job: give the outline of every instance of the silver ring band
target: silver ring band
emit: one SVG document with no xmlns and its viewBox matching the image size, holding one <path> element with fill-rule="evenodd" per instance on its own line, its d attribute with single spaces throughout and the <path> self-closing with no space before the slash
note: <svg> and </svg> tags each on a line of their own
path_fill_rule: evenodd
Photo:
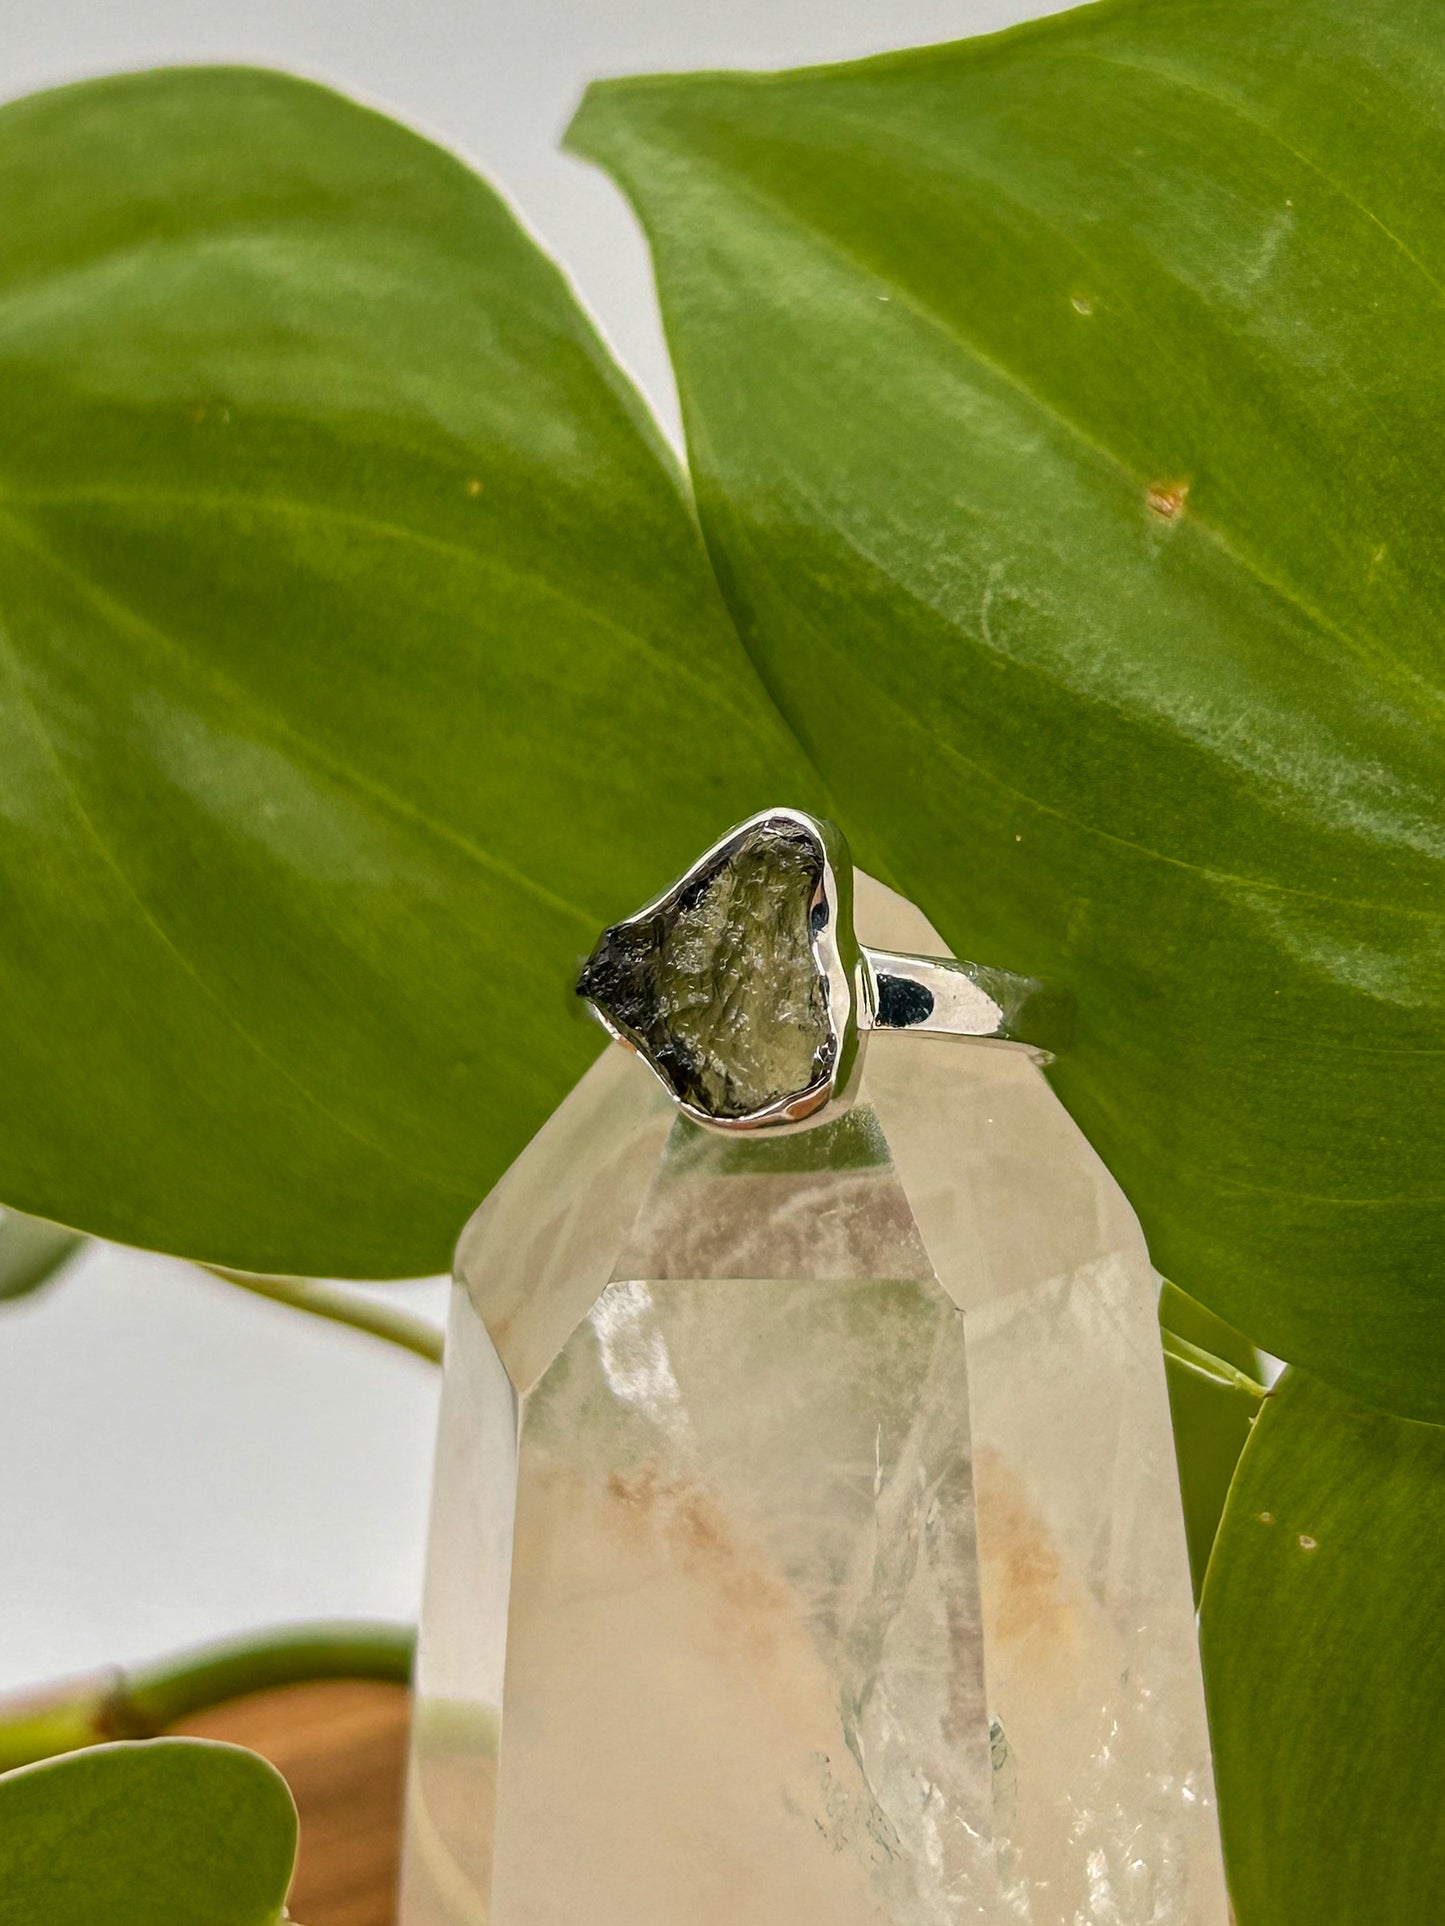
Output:
<svg viewBox="0 0 1445 1926">
<path fill-rule="evenodd" d="M 1072 1002 L 1067 993 L 1048 982 L 960 960 L 893 953 L 860 947 L 868 988 L 866 1012 L 859 1010 L 860 1027 L 893 1031 L 907 1030 L 1009 1043 L 1025 1048 L 1041 1063 L 1050 1062 L 1068 1046 L 1072 1020 Z"/>
</svg>

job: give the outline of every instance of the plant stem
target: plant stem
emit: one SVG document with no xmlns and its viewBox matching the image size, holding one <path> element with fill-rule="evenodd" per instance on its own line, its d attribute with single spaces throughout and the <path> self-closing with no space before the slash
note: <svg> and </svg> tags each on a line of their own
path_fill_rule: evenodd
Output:
<svg viewBox="0 0 1445 1926">
<path fill-rule="evenodd" d="M 149 1666 L 104 1672 L 0 1704 L 0 1772 L 101 1742 L 156 1737 L 197 1711 L 252 1692 L 326 1679 L 368 1679 L 406 1683 L 410 1677 L 416 1636 L 411 1628 L 381 1622 L 342 1622 L 273 1629 L 190 1651 Z"/>
<path fill-rule="evenodd" d="M 1166 1357 L 1182 1368 L 1222 1389 L 1242 1394 L 1248 1399 L 1261 1403 L 1270 1395 L 1267 1387 L 1233 1364 L 1165 1328 L 1161 1328 L 1162 1347 Z"/>
<path fill-rule="evenodd" d="M 425 1320 L 386 1304 L 366 1299 L 359 1294 L 308 1278 L 254 1274 L 206 1264 L 200 1267 L 216 1278 L 311 1315 L 350 1326 L 409 1351 L 435 1364 L 442 1363 L 443 1337 Z"/>
</svg>

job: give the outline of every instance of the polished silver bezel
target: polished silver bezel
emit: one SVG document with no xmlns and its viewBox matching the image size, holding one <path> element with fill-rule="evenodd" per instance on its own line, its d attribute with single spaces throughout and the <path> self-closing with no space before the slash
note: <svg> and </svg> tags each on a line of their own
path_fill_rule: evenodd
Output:
<svg viewBox="0 0 1445 1926">
<path fill-rule="evenodd" d="M 698 877 L 725 862 L 744 841 L 760 828 L 784 826 L 802 831 L 818 850 L 822 871 L 809 909 L 811 950 L 823 989 L 828 1021 L 828 1069 L 808 1087 L 736 1118 L 718 1118 L 678 1095 L 650 1054 L 645 1041 L 614 1021 L 596 1003 L 588 1002 L 594 1017 L 613 1039 L 637 1054 L 668 1091 L 681 1113 L 709 1129 L 730 1132 L 777 1130 L 807 1122 L 847 1087 L 856 1070 L 866 1018 L 861 1023 L 857 1000 L 867 979 L 853 928 L 852 859 L 841 833 L 824 820 L 788 807 L 762 811 L 738 825 L 701 855 L 682 876 L 615 928 L 639 925 L 666 910 Z"/>
</svg>

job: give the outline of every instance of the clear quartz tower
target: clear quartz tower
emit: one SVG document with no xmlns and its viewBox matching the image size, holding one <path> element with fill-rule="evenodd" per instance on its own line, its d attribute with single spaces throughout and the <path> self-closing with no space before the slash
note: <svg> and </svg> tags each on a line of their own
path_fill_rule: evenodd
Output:
<svg viewBox="0 0 1445 1926">
<path fill-rule="evenodd" d="M 403 1926 L 1227 1926 L 1189 1576 L 1156 1321 L 1157 1282 L 1127 1203 L 1024 1053 L 905 1034 L 874 1039 L 853 1109 L 798 1136 L 721 1138 L 685 1121 L 638 1060 L 609 1049 L 476 1214 L 461 1242 L 448 1342 L 408 1810 Z M 876 946 L 946 955 L 938 935 L 900 898 L 858 877 L 858 934 Z"/>
</svg>

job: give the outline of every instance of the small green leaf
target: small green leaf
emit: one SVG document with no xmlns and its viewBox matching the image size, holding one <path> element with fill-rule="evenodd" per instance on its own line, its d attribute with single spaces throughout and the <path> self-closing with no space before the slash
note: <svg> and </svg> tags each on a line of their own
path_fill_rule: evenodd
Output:
<svg viewBox="0 0 1445 1926">
<path fill-rule="evenodd" d="M 1239 1926 L 1422 1926 L 1445 1915 L 1445 1721 L 1445 1428 L 1396 1419 L 1358 1404 L 1317 1380 L 1290 1370 L 1270 1398 L 1245 1450 L 1215 1546 L 1203 1599 L 1202 1638 L 1226 1849 Z"/>
<path fill-rule="evenodd" d="M 32 1218 L 0 1206 L 0 1303 L 26 1296 L 48 1281 L 70 1258 L 84 1241 L 78 1234 L 59 1225 Z"/>
<path fill-rule="evenodd" d="M 1239 1458 L 1266 1394 L 1257 1351 L 1244 1337 L 1170 1284 L 1165 1284 L 1160 1306 L 1162 1337 L 1195 1600 L 1200 1596 L 1220 1520 Z"/>
<path fill-rule="evenodd" d="M 1271 1350 L 1410 1416 L 1445 1416 L 1445 1198 L 1445 709 L 1439 615 L 1445 592 L 1437 481 L 1445 464 L 1445 10 L 1421 0 L 1109 0 L 991 38 L 795 74 L 677 76 L 609 84 L 589 94 L 568 139 L 624 185 L 649 232 L 682 397 L 700 511 L 735 616 L 771 690 L 830 784 L 859 857 L 918 900 L 961 955 L 1059 978 L 1078 994 L 1078 1047 L 1055 1070 L 1056 1086 L 1137 1207 L 1161 1268 Z"/>
<path fill-rule="evenodd" d="M 297 1825 L 294 1805 L 283 1780 L 262 1758 L 236 1747 L 185 1738 L 101 1746 L 0 1776 L 0 1926 L 216 1926 L 274 1926 L 281 1918 L 295 1860 Z"/>
<path fill-rule="evenodd" d="M 605 923 L 632 910 L 732 822 L 763 805 L 817 796 L 816 780 L 768 701 L 724 612 L 674 462 L 562 281 L 489 187 L 424 139 L 323 89 L 272 73 L 197 69 L 128 76 L 40 95 L 0 110 L 0 1066 L 0 1198 L 92 1231 L 249 1271 L 314 1276 L 417 1275 L 444 1268 L 463 1220 L 602 1045 L 570 994 L 577 964 Z"/>
</svg>

